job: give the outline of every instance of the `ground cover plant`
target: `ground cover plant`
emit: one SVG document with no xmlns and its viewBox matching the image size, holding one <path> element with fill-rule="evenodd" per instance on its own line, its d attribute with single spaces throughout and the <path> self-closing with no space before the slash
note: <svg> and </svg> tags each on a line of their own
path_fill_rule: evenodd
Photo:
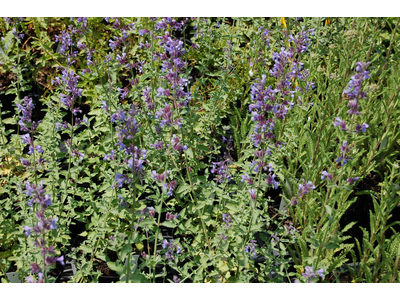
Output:
<svg viewBox="0 0 400 300">
<path fill-rule="evenodd" d="M 400 155 L 399 46 L 398 18 L 14 18 L 0 20 L 0 233 L 0 276 L 2 282 L 9 282 L 7 272 L 16 272 L 20 282 L 301 282 L 399 282 L 400 243 L 399 168 Z M 74 264 L 74 273 L 66 274 L 66 262 Z"/>
</svg>

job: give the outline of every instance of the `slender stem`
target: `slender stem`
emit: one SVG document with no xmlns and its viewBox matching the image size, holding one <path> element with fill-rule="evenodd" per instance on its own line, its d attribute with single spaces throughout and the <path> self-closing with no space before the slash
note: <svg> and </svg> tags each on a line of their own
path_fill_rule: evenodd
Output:
<svg viewBox="0 0 400 300">
<path fill-rule="evenodd" d="M 372 42 L 369 49 L 366 59 L 366 61 L 368 61 L 373 47 L 374 43 Z M 379 23 L 380 21 L 378 17 L 377 22 L 377 24 L 375 29 L 374 34 L 375 35 L 379 27 Z"/>
<path fill-rule="evenodd" d="M 4 135 L 3 128 L 5 128 L 2 121 L 2 112 L 1 107 L 2 109 L 2 105 L 0 102 L 0 125 L 1 131 L 0 129 L 1 134 L 2 146 L 5 146 L 7 142 L 7 140 Z"/>
<path fill-rule="evenodd" d="M 68 195 L 68 187 L 70 176 L 71 167 L 72 157 L 73 138 L 74 136 L 74 126 L 73 121 L 74 113 L 73 115 L 74 102 L 73 102 L 71 110 L 71 136 L 70 143 L 68 169 L 65 185 L 65 198 L 63 202 L 62 200 L 61 203 L 61 208 L 60 213 L 62 213 L 64 204 L 64 202 L 67 199 Z"/>
<path fill-rule="evenodd" d="M 395 35 L 399 24 L 399 22 L 398 21 L 394 30 L 391 38 L 390 45 L 387 56 L 386 61 L 381 74 L 383 74 L 386 69 L 386 68 L 388 64 L 389 59 L 390 61 L 390 56 L 393 44 L 394 38 Z M 380 86 L 381 81 L 383 77 L 384 76 L 380 76 L 377 85 Z"/>
</svg>

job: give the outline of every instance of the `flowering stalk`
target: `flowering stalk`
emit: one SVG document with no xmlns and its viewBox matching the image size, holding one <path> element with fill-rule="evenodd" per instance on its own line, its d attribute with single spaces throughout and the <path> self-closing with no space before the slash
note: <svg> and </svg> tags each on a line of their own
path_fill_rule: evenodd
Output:
<svg viewBox="0 0 400 300">
<path fill-rule="evenodd" d="M 43 260 L 42 262 L 42 266 L 36 263 L 31 263 L 31 273 L 37 273 L 39 277 L 38 282 L 47 282 L 47 272 L 50 266 L 54 264 L 57 261 L 64 265 L 64 256 L 56 257 L 52 255 L 55 253 L 54 246 L 47 247 L 46 238 L 46 231 L 57 229 L 56 221 L 59 219 L 55 216 L 53 219 L 44 217 L 46 208 L 52 204 L 50 195 L 45 194 L 45 190 L 43 187 L 43 181 L 41 181 L 40 186 L 38 186 L 27 181 L 26 186 L 26 196 L 33 196 L 28 202 L 28 206 L 32 207 L 34 203 L 40 204 L 40 210 L 36 211 L 36 216 L 39 221 L 34 227 L 24 226 L 25 236 L 30 236 L 32 231 L 37 237 L 34 243 L 35 247 L 40 248 Z M 29 275 L 26 279 L 28 282 L 33 283 L 34 279 Z"/>
</svg>

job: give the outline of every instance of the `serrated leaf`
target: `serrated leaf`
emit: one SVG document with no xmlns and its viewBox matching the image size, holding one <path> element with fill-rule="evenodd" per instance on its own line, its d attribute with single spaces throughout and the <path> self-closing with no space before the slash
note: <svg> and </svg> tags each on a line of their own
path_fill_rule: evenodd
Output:
<svg viewBox="0 0 400 300">
<path fill-rule="evenodd" d="M 90 253 L 92 252 L 92 248 L 86 245 L 82 245 L 78 248 L 81 250 L 85 253 Z"/>
<path fill-rule="evenodd" d="M 176 192 L 179 194 L 185 194 L 187 193 L 190 188 L 191 190 L 191 186 L 187 184 L 184 184 L 182 185 L 178 188 Z"/>
<path fill-rule="evenodd" d="M 118 263 L 118 260 L 117 262 L 107 261 L 107 264 L 110 269 L 118 273 L 118 274 L 122 274 L 124 270 L 124 266 L 123 265 Z"/>
<path fill-rule="evenodd" d="M 237 212 L 240 210 L 238 206 L 238 205 L 230 203 L 226 204 L 226 209 L 227 207 L 230 211 Z"/>
<path fill-rule="evenodd" d="M 177 225 L 171 221 L 164 221 L 161 225 L 168 228 L 173 228 L 177 227 Z"/>
<path fill-rule="evenodd" d="M 13 118 L 8 118 L 2 121 L 4 124 L 17 124 L 16 120 Z"/>
<path fill-rule="evenodd" d="M 132 250 L 133 250 L 131 245 L 127 244 L 126 244 L 122 247 L 121 252 L 121 257 L 123 258 L 128 254 L 132 252 Z"/>
</svg>

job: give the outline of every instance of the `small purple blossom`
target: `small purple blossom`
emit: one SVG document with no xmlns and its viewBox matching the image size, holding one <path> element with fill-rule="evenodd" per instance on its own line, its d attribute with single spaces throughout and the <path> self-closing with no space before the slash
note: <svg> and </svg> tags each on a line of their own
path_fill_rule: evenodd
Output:
<svg viewBox="0 0 400 300">
<path fill-rule="evenodd" d="M 352 185 L 357 181 L 358 181 L 360 177 L 349 177 L 347 180 L 347 182 L 351 185 Z"/>
<path fill-rule="evenodd" d="M 167 171 L 160 174 L 157 173 L 156 170 L 153 170 L 152 173 L 152 178 L 159 182 L 164 182 L 167 178 L 168 180 L 168 176 L 170 172 L 168 169 Z"/>
<path fill-rule="evenodd" d="M 217 175 L 217 181 L 220 183 L 225 179 L 229 182 L 231 178 L 230 172 L 228 166 L 229 159 L 227 159 L 221 162 L 212 162 L 213 166 L 212 170 L 211 168 L 211 173 L 216 173 Z"/>
<path fill-rule="evenodd" d="M 253 185 L 254 183 L 253 179 L 246 173 L 245 174 L 245 175 L 240 176 L 242 177 L 241 181 L 243 184 L 246 180 L 247 182 L 247 184 Z"/>
<path fill-rule="evenodd" d="M 341 166 L 343 166 L 351 160 L 353 158 L 348 157 L 348 152 L 353 148 L 349 146 L 347 140 L 345 141 L 343 141 L 343 143 L 340 149 L 342 153 L 342 155 L 336 159 L 337 164 L 338 163 L 341 163 Z"/>
<path fill-rule="evenodd" d="M 256 240 L 250 240 L 248 245 L 246 245 L 245 250 L 245 252 L 251 254 L 253 259 L 257 258 L 257 255 L 255 250 L 256 244 Z"/>
<path fill-rule="evenodd" d="M 121 187 L 122 187 L 123 183 L 126 181 L 128 183 L 132 182 L 131 181 L 131 179 L 127 176 L 129 175 L 118 174 L 117 172 L 116 176 L 116 180 L 115 178 L 117 184 Z"/>
<path fill-rule="evenodd" d="M 308 181 L 308 183 L 305 183 L 305 181 L 303 178 L 303 184 L 299 184 L 298 193 L 298 197 L 302 198 L 305 195 L 311 191 L 309 190 L 311 190 L 315 189 L 315 185 L 311 182 L 313 181 Z"/>
<path fill-rule="evenodd" d="M 180 152 L 185 151 L 189 148 L 185 145 L 182 146 L 180 143 L 180 141 L 179 137 L 174 134 L 171 140 L 171 145 L 173 149 Z"/>
<path fill-rule="evenodd" d="M 179 214 L 175 215 L 168 212 L 167 212 L 166 216 L 166 220 L 172 220 L 180 216 Z"/>
<path fill-rule="evenodd" d="M 105 154 L 104 155 L 103 161 L 104 159 L 104 161 L 108 160 L 113 161 L 115 160 L 115 151 L 112 149 L 110 154 L 109 155 Z"/>
<path fill-rule="evenodd" d="M 357 133 L 364 132 L 364 134 L 367 130 L 368 127 L 369 129 L 369 125 L 366 123 L 365 123 L 361 125 L 360 124 L 356 124 L 355 130 Z"/>
<path fill-rule="evenodd" d="M 250 189 L 248 190 L 252 200 L 255 200 L 257 196 L 256 191 L 255 189 Z"/>
<path fill-rule="evenodd" d="M 336 117 L 334 122 L 334 126 L 337 127 L 341 127 L 339 128 L 343 131 L 344 130 L 346 130 L 346 122 L 341 120 L 340 117 Z"/>
<path fill-rule="evenodd" d="M 272 238 L 274 243 L 278 243 L 279 241 L 278 233 L 276 231 L 273 235 L 272 233 L 271 236 Z"/>
<path fill-rule="evenodd" d="M 163 148 L 163 142 L 161 141 L 156 140 L 154 144 L 150 144 L 151 147 L 153 147 L 158 150 L 162 150 Z"/>
<path fill-rule="evenodd" d="M 268 184 L 272 184 L 275 190 L 276 189 L 278 188 L 280 184 L 279 182 L 275 180 L 276 174 L 272 174 L 271 176 L 271 173 L 267 175 L 266 182 Z"/>
<path fill-rule="evenodd" d="M 227 213 L 229 214 L 222 214 L 222 218 L 225 223 L 227 229 L 231 227 L 232 226 L 231 223 L 233 223 L 231 216 L 232 216 L 231 213 Z"/>
<path fill-rule="evenodd" d="M 327 180 L 331 180 L 333 179 L 333 175 L 324 170 L 324 171 L 321 172 L 321 180 L 324 180 L 326 178 Z"/>
<path fill-rule="evenodd" d="M 167 239 L 164 239 L 162 245 L 163 249 L 168 249 L 168 250 L 165 255 L 166 258 L 170 261 L 172 261 L 176 255 L 180 254 L 182 252 L 182 248 L 176 244 L 174 244 L 175 240 L 173 239 L 171 239 L 169 243 Z"/>
<path fill-rule="evenodd" d="M 308 283 L 313 283 L 318 277 L 323 278 L 324 274 L 325 271 L 322 268 L 314 272 L 314 271 L 313 267 L 307 266 L 305 267 L 305 271 L 306 272 L 302 273 L 303 278 L 307 280 Z M 299 283 L 299 280 L 295 279 L 295 283 Z"/>
</svg>

